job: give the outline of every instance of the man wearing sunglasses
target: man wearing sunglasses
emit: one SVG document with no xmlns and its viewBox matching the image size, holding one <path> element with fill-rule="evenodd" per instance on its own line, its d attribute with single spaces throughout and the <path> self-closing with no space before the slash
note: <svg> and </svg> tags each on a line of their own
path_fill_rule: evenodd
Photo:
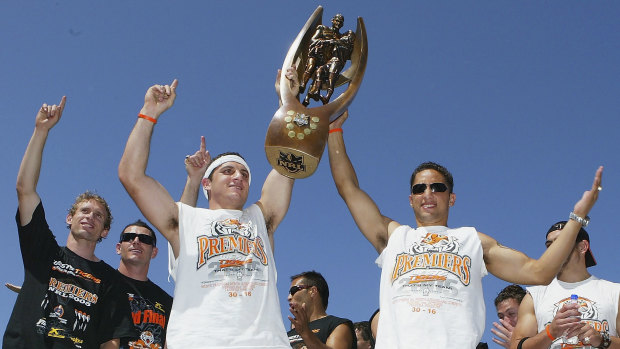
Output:
<svg viewBox="0 0 620 349">
<path fill-rule="evenodd" d="M 293 316 L 288 316 L 293 328 L 287 332 L 292 349 L 307 348 L 356 349 L 357 345 L 353 324 L 350 320 L 325 314 L 328 305 L 329 291 L 328 284 L 320 273 L 313 271 L 307 271 L 291 277 L 291 285 L 288 296 L 289 310 Z"/>
<path fill-rule="evenodd" d="M 151 135 L 159 116 L 172 106 L 176 96 L 177 80 L 170 85 L 155 85 L 148 89 L 142 110 L 130 135 L 119 168 L 119 177 L 127 191 L 146 218 L 168 240 L 171 251 L 169 272 L 175 281 L 174 301 L 167 330 L 167 342 L 169 348 L 290 348 L 281 314 L 276 287 L 276 273 L 273 255 L 273 241 L 275 230 L 283 219 L 289 207 L 294 181 L 274 171 L 270 172 L 263 185 L 260 199 L 255 204 L 245 208 L 251 181 L 250 167 L 238 153 L 226 153 L 212 161 L 202 138 L 199 152 L 186 160 L 188 179 L 181 202 L 175 202 L 163 186 L 145 173 L 149 155 Z M 209 210 L 195 207 L 200 186 L 207 197 Z M 300 83 L 294 80 L 290 93 L 296 94 Z M 294 70 L 290 69 L 286 75 L 291 77 Z"/>
<path fill-rule="evenodd" d="M 119 241 L 116 245 L 116 251 L 121 257 L 118 269 L 125 282 L 129 305 L 132 315 L 133 323 L 138 335 L 131 338 L 122 338 L 121 343 L 121 348 L 144 348 L 163 349 L 166 341 L 166 330 L 169 316 L 172 305 L 172 297 L 157 285 L 148 279 L 148 273 L 151 259 L 155 258 L 158 253 L 156 234 L 150 226 L 141 220 L 129 224 L 122 230 Z"/>
<path fill-rule="evenodd" d="M 578 231 L 597 198 L 601 183 L 602 167 L 597 170 L 591 190 L 586 192 L 576 205 L 562 235 L 538 260 L 530 258 L 521 252 L 505 247 L 489 236 L 478 232 L 473 228 L 448 228 L 449 209 L 455 204 L 452 175 L 443 166 L 430 162 L 424 163 L 417 167 L 411 176 L 409 202 L 414 214 L 417 229 L 402 225 L 384 215 L 372 199 L 360 188 L 355 171 L 346 152 L 341 126 L 348 116 L 347 112 L 330 124 L 328 150 L 332 175 L 339 193 L 347 205 L 358 227 L 380 255 L 377 262 L 381 267 L 380 302 L 381 315 L 379 321 L 376 348 L 475 348 L 482 336 L 485 323 L 481 279 L 488 272 L 505 281 L 522 284 L 547 284 L 553 279 L 571 250 Z"/>
<path fill-rule="evenodd" d="M 528 349 L 541 348 L 620 348 L 620 292 L 620 284 L 600 279 L 590 274 L 587 268 L 597 264 L 591 251 L 589 234 L 582 227 L 577 235 L 570 254 L 557 275 L 549 285 L 528 287 L 528 292 L 523 299 L 519 308 L 519 318 L 511 340 L 511 348 Z M 546 235 L 546 245 L 548 249 L 555 245 L 561 235 L 566 233 L 562 230 L 568 222 L 560 221 L 551 226 Z M 577 295 L 577 302 L 571 302 L 571 295 Z M 575 342 L 569 344 L 571 337 Z"/>
<path fill-rule="evenodd" d="M 4 334 L 2 347 L 31 349 L 44 348 L 118 348 L 119 338 L 133 334 L 130 313 L 125 305 L 125 298 L 120 287 L 120 275 L 110 266 L 95 255 L 97 243 L 107 236 L 112 222 L 112 216 L 107 202 L 99 195 L 88 191 L 78 196 L 64 219 L 69 231 L 65 247 L 59 245 L 47 222 L 41 198 L 37 191 L 43 157 L 43 152 L 50 130 L 60 121 L 67 98 L 63 97 L 58 105 L 43 104 L 36 115 L 34 130 L 23 157 L 17 177 L 18 210 L 16 216 L 17 227 L 25 275 L 23 283 Z"/>
</svg>

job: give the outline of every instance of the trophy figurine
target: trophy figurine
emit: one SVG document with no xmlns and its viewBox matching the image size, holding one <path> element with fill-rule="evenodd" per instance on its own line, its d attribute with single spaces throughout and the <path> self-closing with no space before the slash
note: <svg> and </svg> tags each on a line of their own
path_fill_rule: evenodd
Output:
<svg viewBox="0 0 620 349">
<path fill-rule="evenodd" d="M 280 82 L 277 86 L 282 104 L 273 117 L 266 134 L 265 149 L 268 160 L 274 169 L 283 175 L 293 178 L 304 178 L 313 174 L 318 166 L 326 144 L 330 122 L 338 118 L 350 105 L 359 89 L 365 71 L 367 59 L 367 39 L 363 19 L 358 17 L 356 31 L 339 32 L 344 23 L 344 18 L 340 13 L 332 17 L 332 27 L 321 24 L 323 8 L 319 6 L 310 17 L 290 47 L 282 66 L 282 72 L 292 66 L 296 67 L 297 75 L 301 77 L 299 90 L 293 91 L 283 72 L 280 77 Z M 335 88 L 347 84 L 347 88 L 334 100 L 330 101 Z M 318 107 L 307 108 L 312 101 L 320 103 Z M 308 90 L 301 103 L 298 97 L 305 92 L 307 86 Z M 343 70 L 350 59 L 350 66 Z"/>
</svg>

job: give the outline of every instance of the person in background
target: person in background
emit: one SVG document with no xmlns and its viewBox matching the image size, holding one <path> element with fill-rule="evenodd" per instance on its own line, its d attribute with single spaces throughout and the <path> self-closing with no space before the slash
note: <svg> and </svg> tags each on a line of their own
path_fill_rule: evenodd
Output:
<svg viewBox="0 0 620 349">
<path fill-rule="evenodd" d="M 288 333 L 289 341 L 292 348 L 302 348 L 313 349 L 318 348 L 345 349 L 355 349 L 357 345 L 353 325 L 350 320 L 326 314 L 329 296 L 329 288 L 327 282 L 320 273 L 313 271 L 307 271 L 291 277 L 291 285 L 288 297 L 289 309 L 293 316 L 289 316 L 292 328 Z"/>
<path fill-rule="evenodd" d="M 164 348 L 166 341 L 166 330 L 172 304 L 172 297 L 147 277 L 151 260 L 158 255 L 157 236 L 151 227 L 140 219 L 127 225 L 121 232 L 119 241 L 116 245 L 116 251 L 120 256 L 119 270 L 125 283 L 125 287 L 134 325 L 138 335 L 132 338 L 125 338 L 121 340 L 121 348 L 139 348 L 160 349 Z"/>
<path fill-rule="evenodd" d="M 494 328 L 490 330 L 498 338 L 493 338 L 493 342 L 505 348 L 509 348 L 511 336 L 518 319 L 518 314 L 519 306 L 526 292 L 520 285 L 512 284 L 501 290 L 495 299 L 494 302 L 499 320 L 499 323 L 493 322 Z"/>
<path fill-rule="evenodd" d="M 510 347 L 515 349 L 604 348 L 620 348 L 620 308 L 620 284 L 600 279 L 589 273 L 588 268 L 597 265 L 591 250 L 589 234 L 582 227 L 573 241 L 572 250 L 559 272 L 548 286 L 527 287 L 527 294 L 523 299 L 519 308 L 518 321 L 513 333 Z M 561 221 L 552 225 L 547 231 L 545 244 L 548 249 L 557 243 L 564 232 L 567 221 Z"/>
</svg>

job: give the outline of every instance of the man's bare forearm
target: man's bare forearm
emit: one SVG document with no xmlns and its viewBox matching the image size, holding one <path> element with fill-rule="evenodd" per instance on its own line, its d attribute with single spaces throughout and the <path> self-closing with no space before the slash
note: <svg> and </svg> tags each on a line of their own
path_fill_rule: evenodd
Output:
<svg viewBox="0 0 620 349">
<path fill-rule="evenodd" d="M 188 175 L 186 182 L 180 201 L 185 204 L 196 208 L 201 182 L 200 180 L 193 179 Z"/>
</svg>

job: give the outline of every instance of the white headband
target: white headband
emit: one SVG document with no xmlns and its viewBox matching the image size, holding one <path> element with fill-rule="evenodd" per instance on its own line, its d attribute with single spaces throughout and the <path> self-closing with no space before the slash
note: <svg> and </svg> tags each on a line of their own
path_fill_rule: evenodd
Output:
<svg viewBox="0 0 620 349">
<path fill-rule="evenodd" d="M 215 169 L 224 163 L 229 162 L 236 162 L 244 166 L 248 172 L 248 185 L 252 184 L 251 183 L 251 175 L 249 167 L 245 161 L 239 156 L 235 155 L 225 155 L 211 162 L 206 171 L 202 179 L 208 178 Z M 208 193 L 203 184 L 203 192 L 208 201 L 209 198 Z"/>
</svg>

